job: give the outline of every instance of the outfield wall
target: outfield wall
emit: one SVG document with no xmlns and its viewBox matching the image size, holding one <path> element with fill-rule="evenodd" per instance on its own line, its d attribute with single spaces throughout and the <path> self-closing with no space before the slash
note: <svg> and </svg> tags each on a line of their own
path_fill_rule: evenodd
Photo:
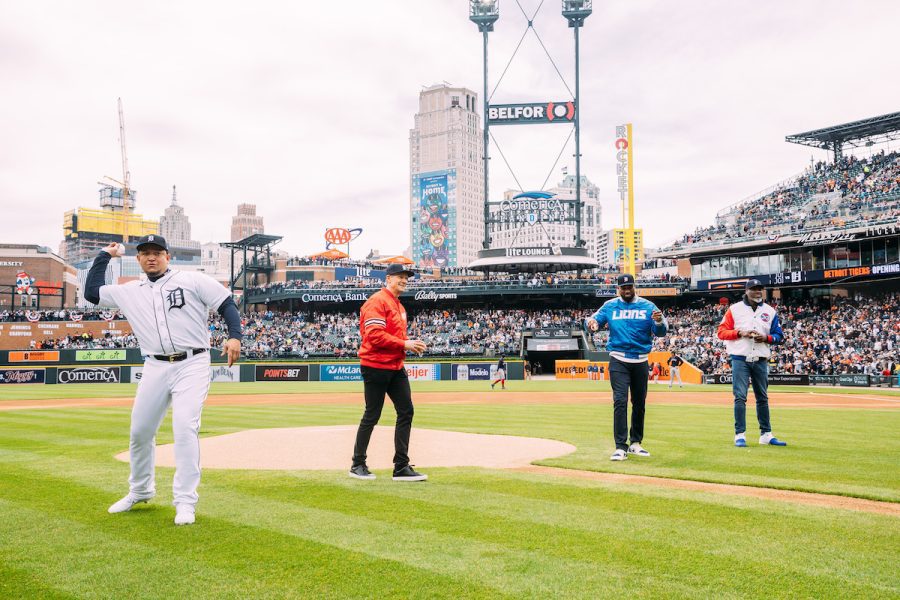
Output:
<svg viewBox="0 0 900 600">
<path fill-rule="evenodd" d="M 143 370 L 143 363 L 124 364 L 129 351 L 105 351 L 117 359 L 104 363 L 93 362 L 71 363 L 63 362 L 62 355 L 52 362 L 45 353 L 30 358 L 40 358 L 29 364 L 8 364 L 0 367 L 0 384 L 14 385 L 37 384 L 66 385 L 84 383 L 136 383 L 140 381 Z M 271 381 L 312 382 L 362 381 L 360 364 L 351 362 L 327 362 L 323 363 L 303 362 L 270 362 L 261 363 L 243 363 L 230 366 L 220 363 L 210 365 L 210 381 L 217 383 Z M 439 362 L 411 361 L 404 364 L 411 381 L 480 380 L 489 382 L 496 374 L 496 361 Z M 520 380 L 524 378 L 523 361 L 507 361 L 507 380 Z"/>
</svg>

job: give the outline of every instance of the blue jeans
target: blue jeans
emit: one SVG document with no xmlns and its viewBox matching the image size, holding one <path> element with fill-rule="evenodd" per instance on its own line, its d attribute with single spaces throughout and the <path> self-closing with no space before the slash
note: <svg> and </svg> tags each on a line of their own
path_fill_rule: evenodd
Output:
<svg viewBox="0 0 900 600">
<path fill-rule="evenodd" d="M 771 432 L 767 390 L 768 381 L 767 380 L 768 368 L 766 359 L 750 362 L 732 357 L 735 434 L 746 433 L 746 404 L 748 388 L 751 383 L 756 401 L 756 411 L 761 434 Z"/>
</svg>

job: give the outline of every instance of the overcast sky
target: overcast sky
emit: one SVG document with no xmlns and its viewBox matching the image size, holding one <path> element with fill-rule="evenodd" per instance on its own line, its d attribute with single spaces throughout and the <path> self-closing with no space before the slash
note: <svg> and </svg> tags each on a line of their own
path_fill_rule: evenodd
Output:
<svg viewBox="0 0 900 600">
<path fill-rule="evenodd" d="M 481 39 L 462 0 L 306 2 L 20 2 L 0 0 L 0 203 L 0 243 L 38 243 L 58 249 L 65 210 L 98 206 L 97 181 L 105 175 L 121 178 L 116 98 L 124 100 L 129 164 L 139 212 L 156 220 L 170 201 L 173 183 L 199 241 L 226 241 L 238 202 L 256 203 L 268 232 L 285 236 L 281 249 L 305 255 L 324 248 L 323 230 L 337 226 L 364 228 L 351 253 L 360 258 L 371 248 L 398 254 L 408 246 L 409 135 L 421 87 L 444 81 L 482 92 Z M 710 222 L 720 209 L 804 169 L 813 154 L 819 161 L 825 152 L 783 142 L 785 135 L 900 110 L 897 44 L 900 2 L 870 2 L 757 0 L 752 2 L 598 0 L 581 34 L 582 172 L 600 187 L 606 227 L 621 226 L 613 143 L 616 124 L 634 122 L 636 217 L 652 247 Z M 545 0 L 533 24 L 566 80 L 564 86 L 534 35 L 528 34 L 491 102 L 565 100 L 574 85 L 573 38 L 555 0 Z M 496 127 L 497 140 L 523 188 L 540 189 L 571 127 Z M 501 0 L 501 17 L 490 37 L 490 86 L 492 90 L 527 25 L 516 1 Z M 518 187 L 495 149 L 490 186 L 498 198 L 504 189 Z M 571 141 L 547 186 L 558 182 L 562 165 L 574 173 Z M 530 16 L 541 0 L 519 0 Z"/>
</svg>

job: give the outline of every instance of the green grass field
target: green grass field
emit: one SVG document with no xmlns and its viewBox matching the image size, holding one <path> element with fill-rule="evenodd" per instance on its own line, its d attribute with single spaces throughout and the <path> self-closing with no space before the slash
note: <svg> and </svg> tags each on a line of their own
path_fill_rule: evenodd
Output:
<svg viewBox="0 0 900 600">
<path fill-rule="evenodd" d="M 431 480 L 422 484 L 395 483 L 382 471 L 375 482 L 351 481 L 344 472 L 205 471 L 196 526 L 175 528 L 171 504 L 171 469 L 157 468 L 158 497 L 122 515 L 108 515 L 105 509 L 127 491 L 128 466 L 112 457 L 127 448 L 128 407 L 0 410 L 0 598 L 471 598 L 518 597 L 587 598 L 622 596 L 689 598 L 706 597 L 900 597 L 900 519 L 890 516 L 736 496 L 473 468 L 425 469 Z M 900 414 L 897 410 L 772 407 L 776 432 L 791 443 L 787 448 L 732 448 L 729 407 L 690 405 L 691 389 L 682 404 L 649 406 L 645 442 L 653 458 L 611 464 L 611 408 L 607 405 L 553 403 L 529 404 L 419 404 L 415 427 L 554 438 L 578 446 L 575 454 L 544 462 L 553 466 L 805 490 L 900 502 Z M 210 406 L 204 412 L 203 437 L 256 428 L 358 423 L 360 405 L 274 405 Z M 18 386 L 5 400 L 23 399 L 23 394 L 76 392 L 86 398 L 131 394 L 132 386 Z M 212 393 L 314 392 L 314 384 L 219 384 Z M 590 382 L 529 382 L 528 389 L 559 392 L 598 389 Z M 417 391 L 481 389 L 485 384 L 416 383 Z M 359 384 L 327 384 L 327 391 L 361 391 Z M 160 431 L 159 444 L 173 441 L 168 419 Z M 816 392 L 852 391 L 815 388 Z"/>
</svg>

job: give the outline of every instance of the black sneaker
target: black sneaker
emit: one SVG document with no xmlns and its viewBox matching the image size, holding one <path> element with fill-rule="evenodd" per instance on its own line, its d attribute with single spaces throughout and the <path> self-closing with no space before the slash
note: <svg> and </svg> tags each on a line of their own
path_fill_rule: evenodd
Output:
<svg viewBox="0 0 900 600">
<path fill-rule="evenodd" d="M 376 479 L 376 477 L 368 468 L 366 464 L 362 464 L 360 465 L 356 465 L 352 467 L 349 472 L 350 477 L 359 479 L 372 480 Z"/>
<path fill-rule="evenodd" d="M 428 476 L 417 472 L 413 469 L 411 465 L 407 465 L 394 471 L 393 476 L 393 481 L 411 481 L 409 482 L 423 481 L 427 480 Z"/>
</svg>

